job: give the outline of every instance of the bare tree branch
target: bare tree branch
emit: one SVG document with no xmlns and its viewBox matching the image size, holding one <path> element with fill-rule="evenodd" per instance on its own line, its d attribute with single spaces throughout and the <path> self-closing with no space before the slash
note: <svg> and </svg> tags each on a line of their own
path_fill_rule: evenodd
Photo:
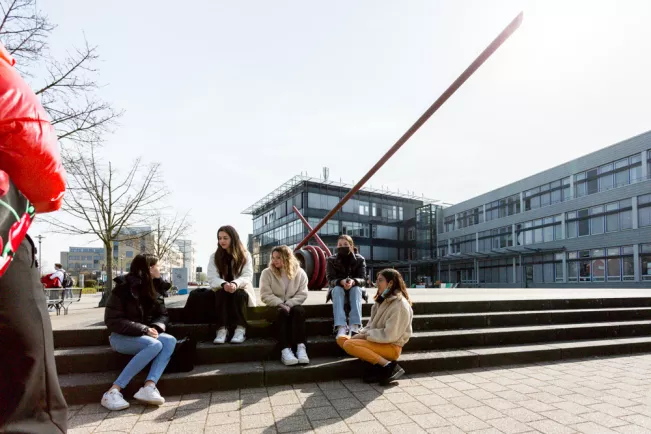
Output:
<svg viewBox="0 0 651 434">
<path fill-rule="evenodd" d="M 87 147 L 92 144 L 101 144 L 105 134 L 111 132 L 122 113 L 107 102 L 100 99 L 97 93 L 101 87 L 97 80 L 97 71 L 94 66 L 99 58 L 97 46 L 90 46 L 86 40 L 80 47 L 69 50 L 63 59 L 53 59 L 49 54 L 48 40 L 55 27 L 39 9 L 35 0 L 0 0 L 0 40 L 17 61 L 17 68 L 25 75 L 32 77 L 38 75 L 33 84 L 64 148 L 71 144 L 80 144 Z M 68 161 L 64 157 L 64 164 L 68 166 Z M 48 72 L 41 77 L 43 69 Z"/>
<path fill-rule="evenodd" d="M 168 193 L 162 181 L 159 164 L 145 166 L 140 159 L 136 159 L 126 173 L 120 173 L 111 163 L 105 164 L 97 156 L 95 149 L 97 145 L 91 145 L 87 154 L 79 153 L 68 159 L 68 189 L 64 198 L 63 212 L 75 219 L 76 224 L 72 225 L 54 217 L 44 216 L 44 220 L 50 223 L 55 232 L 71 235 L 94 235 L 104 244 L 106 251 L 107 274 L 109 283 L 105 288 L 105 296 L 110 292 L 112 279 L 113 245 L 114 241 L 125 241 L 141 239 L 152 234 L 153 230 L 133 232 L 130 228 L 151 222 L 151 216 L 160 214 L 162 200 Z M 177 235 L 187 229 L 186 218 L 173 220 L 172 235 Z"/>
</svg>

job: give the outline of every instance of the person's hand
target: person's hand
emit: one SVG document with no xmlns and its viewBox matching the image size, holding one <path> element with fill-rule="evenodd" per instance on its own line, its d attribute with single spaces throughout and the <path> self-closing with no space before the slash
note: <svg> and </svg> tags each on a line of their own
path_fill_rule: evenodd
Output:
<svg viewBox="0 0 651 434">
<path fill-rule="evenodd" d="M 232 293 L 235 291 L 236 287 L 233 283 L 229 282 L 224 285 L 224 290 L 228 292 L 228 293 Z"/>
<path fill-rule="evenodd" d="M 147 332 L 147 335 L 155 339 L 157 339 L 159 335 L 157 330 L 154 328 L 149 328 Z"/>
<path fill-rule="evenodd" d="M 279 307 L 286 311 L 288 314 L 290 311 L 290 307 L 283 303 L 279 305 Z"/>
<path fill-rule="evenodd" d="M 366 336 L 362 334 L 358 333 L 354 335 L 349 339 L 357 339 L 366 340 Z"/>
<path fill-rule="evenodd" d="M 355 282 L 351 279 L 347 279 L 345 282 L 344 287 L 345 290 L 350 290 L 352 287 L 354 283 Z"/>
</svg>

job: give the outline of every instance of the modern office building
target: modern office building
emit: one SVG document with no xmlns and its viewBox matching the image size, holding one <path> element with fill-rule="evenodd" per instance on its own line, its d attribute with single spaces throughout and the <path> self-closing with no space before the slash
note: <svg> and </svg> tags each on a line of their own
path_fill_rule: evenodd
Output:
<svg viewBox="0 0 651 434">
<path fill-rule="evenodd" d="M 64 269 L 75 275 L 81 272 L 87 272 L 92 274 L 101 272 L 105 266 L 105 248 L 81 247 L 69 247 L 69 251 L 65 252 L 60 252 L 60 261 Z"/>
<path fill-rule="evenodd" d="M 348 234 L 353 238 L 360 252 L 367 260 L 369 276 L 384 266 L 392 266 L 401 270 L 409 282 L 434 276 L 436 241 L 435 225 L 437 213 L 443 206 L 440 202 L 409 194 L 366 188 L 353 196 L 333 218 L 319 231 L 319 235 L 332 252 L 335 248 L 339 234 Z M 325 171 L 324 179 L 297 175 L 242 212 L 253 216 L 253 237 L 251 242 L 256 286 L 261 272 L 269 262 L 271 249 L 275 246 L 284 244 L 294 248 L 309 232 L 293 211 L 294 205 L 314 227 L 340 200 L 353 186 L 329 180 Z M 315 240 L 310 240 L 310 244 L 316 245 Z"/>
<path fill-rule="evenodd" d="M 647 132 L 538 174 L 442 210 L 438 224 L 437 245 L 438 280 L 490 287 L 578 287 L 582 286 L 623 287 L 651 287 L 651 132 Z"/>
</svg>

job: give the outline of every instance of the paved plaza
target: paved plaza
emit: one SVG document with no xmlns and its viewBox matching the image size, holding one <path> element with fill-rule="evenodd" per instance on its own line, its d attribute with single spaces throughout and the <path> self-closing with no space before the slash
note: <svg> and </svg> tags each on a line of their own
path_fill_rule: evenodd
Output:
<svg viewBox="0 0 651 434">
<path fill-rule="evenodd" d="M 470 433 L 479 434 L 508 433 L 651 433 L 651 354 L 631 357 L 617 357 L 431 374 L 421 374 L 406 378 L 389 387 L 371 386 L 358 380 L 228 391 L 167 398 L 167 403 L 160 408 L 139 406 L 135 401 L 127 411 L 110 413 L 97 404 L 71 407 L 69 433 L 119 432 L 124 433 L 299 433 Z"/>
</svg>

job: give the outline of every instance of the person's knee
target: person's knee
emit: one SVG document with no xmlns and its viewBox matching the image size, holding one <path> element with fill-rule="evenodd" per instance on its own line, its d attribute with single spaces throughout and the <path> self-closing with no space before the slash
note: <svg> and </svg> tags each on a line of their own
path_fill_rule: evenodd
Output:
<svg viewBox="0 0 651 434">
<path fill-rule="evenodd" d="M 162 344 L 165 347 L 173 347 L 177 344 L 177 340 L 174 336 L 165 333 L 161 334 L 160 334 L 158 339 Z"/>
<path fill-rule="evenodd" d="M 335 286 L 332 290 L 332 291 L 331 295 L 333 300 L 337 299 L 338 300 L 343 300 L 343 299 L 345 295 L 345 291 L 343 287 L 339 286 Z"/>
<path fill-rule="evenodd" d="M 355 340 L 351 339 L 345 339 L 342 343 L 342 348 L 347 352 L 348 352 L 353 348 L 357 345 L 356 344 Z"/>
<path fill-rule="evenodd" d="M 249 298 L 248 294 L 245 290 L 240 288 L 235 291 L 233 295 L 238 302 L 248 302 L 248 298 Z"/>
<path fill-rule="evenodd" d="M 152 341 L 149 345 L 149 347 L 154 349 L 156 353 L 160 352 L 163 348 L 163 343 L 158 339 L 150 338 L 153 340 Z"/>
<path fill-rule="evenodd" d="M 358 286 L 354 286 L 350 288 L 349 293 L 352 301 L 353 300 L 361 300 L 362 298 L 362 288 Z"/>
<path fill-rule="evenodd" d="M 299 305 L 295 305 L 290 309 L 290 313 L 295 316 L 302 317 L 306 316 L 305 315 L 305 310 L 303 306 Z"/>
<path fill-rule="evenodd" d="M 350 341 L 349 337 L 344 335 L 345 336 L 339 336 L 336 340 L 337 344 L 343 349 L 345 349 L 345 347 L 346 343 Z"/>
</svg>

